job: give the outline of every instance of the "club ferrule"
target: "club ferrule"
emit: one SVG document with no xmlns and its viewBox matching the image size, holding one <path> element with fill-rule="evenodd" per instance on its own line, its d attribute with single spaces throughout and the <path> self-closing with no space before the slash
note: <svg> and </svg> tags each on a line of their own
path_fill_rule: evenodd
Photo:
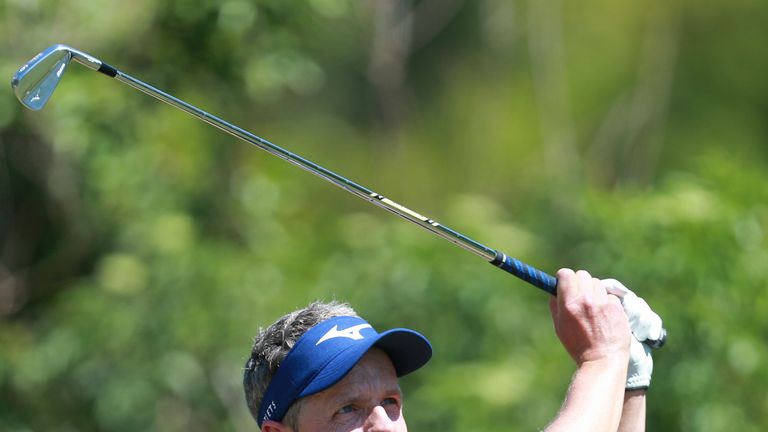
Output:
<svg viewBox="0 0 768 432">
<path fill-rule="evenodd" d="M 97 70 L 97 71 L 102 73 L 108 76 L 113 78 L 116 77 L 117 73 L 117 69 L 107 64 L 102 62 L 100 66 Z"/>
</svg>

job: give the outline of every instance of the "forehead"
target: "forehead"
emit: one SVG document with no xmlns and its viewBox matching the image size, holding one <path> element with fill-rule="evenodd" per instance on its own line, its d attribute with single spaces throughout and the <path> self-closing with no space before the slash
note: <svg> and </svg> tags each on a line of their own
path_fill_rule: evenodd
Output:
<svg viewBox="0 0 768 432">
<path fill-rule="evenodd" d="M 309 397 L 310 400 L 314 399 L 332 402 L 353 397 L 363 397 L 369 394 L 372 396 L 388 392 L 399 391 L 396 372 L 388 355 L 378 348 L 371 348 L 342 380 L 329 388 Z"/>
</svg>

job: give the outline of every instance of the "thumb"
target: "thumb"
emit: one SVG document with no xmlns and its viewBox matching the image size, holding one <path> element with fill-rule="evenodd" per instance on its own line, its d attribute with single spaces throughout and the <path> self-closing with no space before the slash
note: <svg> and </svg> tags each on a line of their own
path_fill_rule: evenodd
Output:
<svg viewBox="0 0 768 432">
<path fill-rule="evenodd" d="M 605 288 L 608 293 L 616 296 L 622 299 L 628 294 L 635 294 L 625 286 L 619 281 L 615 279 L 610 278 L 601 280 Z"/>
</svg>

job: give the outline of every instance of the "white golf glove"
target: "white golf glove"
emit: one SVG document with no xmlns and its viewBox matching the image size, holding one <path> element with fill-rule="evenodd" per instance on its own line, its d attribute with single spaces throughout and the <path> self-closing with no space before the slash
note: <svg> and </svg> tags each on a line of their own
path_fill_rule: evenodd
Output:
<svg viewBox="0 0 768 432">
<path fill-rule="evenodd" d="M 608 293 L 615 295 L 620 298 L 625 312 L 629 321 L 632 336 L 626 386 L 626 390 L 645 389 L 649 387 L 653 368 L 653 363 L 650 347 L 642 342 L 648 339 L 657 340 L 662 337 L 662 320 L 657 314 L 653 312 L 647 303 L 617 280 L 613 279 L 604 279 L 602 281 Z"/>
<path fill-rule="evenodd" d="M 651 348 L 647 345 L 641 342 L 633 336 L 631 337 L 630 354 L 627 375 L 627 380 L 625 386 L 625 390 L 637 390 L 649 388 L 653 369 L 653 360 L 651 354 Z"/>
</svg>

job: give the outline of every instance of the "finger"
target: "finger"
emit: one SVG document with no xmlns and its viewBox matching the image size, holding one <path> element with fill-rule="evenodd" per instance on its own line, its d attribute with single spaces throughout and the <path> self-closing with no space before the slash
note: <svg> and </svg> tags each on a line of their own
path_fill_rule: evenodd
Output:
<svg viewBox="0 0 768 432">
<path fill-rule="evenodd" d="M 610 304 L 618 310 L 624 311 L 622 304 L 622 299 L 618 296 L 617 296 L 609 290 L 607 288 L 606 284 L 601 279 L 593 278 L 593 284 L 595 291 L 595 293 L 603 298 Z"/>
<path fill-rule="evenodd" d="M 599 294 L 593 286 L 593 279 L 589 272 L 582 270 L 578 270 L 576 273 L 576 277 L 577 277 L 582 295 L 589 299 L 595 298 L 595 294 Z"/>
<path fill-rule="evenodd" d="M 591 275 L 588 271 L 584 270 L 578 270 L 576 273 L 577 278 L 579 279 L 580 283 L 584 284 L 584 286 L 588 286 L 592 284 L 592 279 L 593 279 Z"/>
<path fill-rule="evenodd" d="M 560 305 L 566 304 L 579 296 L 579 290 L 577 277 L 573 270 L 566 268 L 562 268 L 556 273 L 557 281 L 557 300 Z"/>
<path fill-rule="evenodd" d="M 639 340 L 643 341 L 647 339 L 658 339 L 661 335 L 662 324 L 661 319 L 650 307 L 644 299 L 635 296 L 625 298 L 623 304 L 630 323 L 630 327 L 633 333 Z"/>
<path fill-rule="evenodd" d="M 601 297 L 606 295 L 609 294 L 601 280 L 593 277 L 591 281 L 591 285 L 594 294 Z"/>
<path fill-rule="evenodd" d="M 615 279 L 610 278 L 608 279 L 603 279 L 602 282 L 606 289 L 609 293 L 617 296 L 620 298 L 624 297 L 633 291 L 630 290 L 619 281 Z"/>
<path fill-rule="evenodd" d="M 620 298 L 614 295 L 607 293 L 605 293 L 608 302 L 612 304 L 619 310 L 626 315 Z"/>
</svg>

